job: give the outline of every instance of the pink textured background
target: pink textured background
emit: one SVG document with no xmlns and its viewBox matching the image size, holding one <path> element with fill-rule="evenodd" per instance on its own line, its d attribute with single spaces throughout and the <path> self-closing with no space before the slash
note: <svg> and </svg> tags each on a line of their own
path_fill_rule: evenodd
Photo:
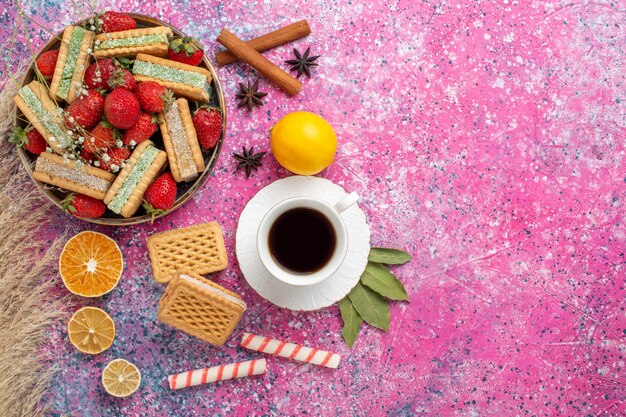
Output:
<svg viewBox="0 0 626 417">
<path fill-rule="evenodd" d="M 250 114 L 236 108 L 237 82 L 255 77 L 245 64 L 218 69 L 229 102 L 228 133 L 217 168 L 203 189 L 184 208 L 152 225 L 123 229 L 99 228 L 59 214 L 56 227 L 43 237 L 52 240 L 64 230 L 96 229 L 114 237 L 121 244 L 127 264 L 122 284 L 111 294 L 93 303 L 112 313 L 119 333 L 112 349 L 93 358 L 80 355 L 67 341 L 63 322 L 55 327 L 46 350 L 50 362 L 61 368 L 48 397 L 55 412 L 87 416 L 251 415 L 398 416 L 424 415 L 619 416 L 626 414 L 625 353 L 626 349 L 625 264 L 626 232 L 624 209 L 626 178 L 624 138 L 626 132 L 625 45 L 626 10 L 622 1 L 452 1 L 402 0 L 357 2 L 343 0 L 289 1 L 188 1 L 182 6 L 166 1 L 133 1 L 116 4 L 104 1 L 99 6 L 156 15 L 202 40 L 212 61 L 218 46 L 213 40 L 224 26 L 246 39 L 302 18 L 309 19 L 314 34 L 293 45 L 323 55 L 300 95 L 291 99 L 262 79 L 262 89 L 270 93 L 265 107 Z M 234 237 L 239 213 L 256 190 L 287 174 L 268 154 L 263 168 L 250 179 L 232 173 L 236 162 L 228 155 L 245 144 L 267 149 L 269 127 L 288 111 L 307 110 L 320 113 L 335 126 L 341 143 L 335 164 L 321 175 L 361 194 L 362 204 L 372 226 L 372 244 L 405 248 L 415 260 L 395 271 L 410 292 L 411 304 L 393 304 L 391 329 L 387 334 L 366 326 L 351 352 L 341 340 L 338 308 L 311 313 L 295 313 L 274 307 L 259 297 L 243 280 L 234 255 Z M 166 374 L 255 356 L 237 348 L 237 337 L 219 349 L 156 322 L 156 304 L 164 288 L 153 282 L 144 242 L 152 232 L 216 219 L 223 225 L 231 264 L 215 280 L 243 295 L 249 307 L 236 335 L 243 329 L 335 350 L 345 357 L 337 372 L 271 358 L 268 376 L 170 393 L 165 384 Z M 101 368 L 119 355 L 137 363 L 145 377 L 139 393 L 125 400 L 110 399 L 99 385 Z M 31 0 L 24 13 L 54 32 L 79 17 L 68 2 Z M 0 11 L 0 36 L 11 37 L 15 8 Z M 265 55 L 278 64 L 291 56 L 287 45 Z M 38 47 L 48 36 L 32 21 L 26 20 Z M 21 43 L 12 58 L 12 68 L 29 54 Z"/>
</svg>

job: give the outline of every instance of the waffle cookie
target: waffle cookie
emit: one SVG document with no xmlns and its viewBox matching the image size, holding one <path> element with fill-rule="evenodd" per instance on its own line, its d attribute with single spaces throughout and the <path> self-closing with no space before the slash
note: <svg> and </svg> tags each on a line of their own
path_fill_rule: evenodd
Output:
<svg viewBox="0 0 626 417">
<path fill-rule="evenodd" d="M 75 99 L 83 84 L 84 76 L 89 60 L 89 53 L 93 43 L 94 33 L 78 26 L 68 26 L 64 31 L 61 43 L 54 73 L 50 86 L 50 95 L 70 103 Z"/>
<path fill-rule="evenodd" d="M 72 138 L 67 134 L 61 114 L 63 110 L 49 97 L 47 88 L 42 84 L 36 81 L 32 81 L 31 83 L 21 88 L 18 93 L 14 98 L 14 101 L 22 113 L 45 139 L 51 149 L 57 153 L 63 153 L 64 149 L 72 147 Z"/>
<path fill-rule="evenodd" d="M 222 270 L 229 266 L 221 228 L 216 221 L 197 225 L 154 234 L 147 239 L 147 244 L 155 280 L 162 283 L 167 282 L 178 272 L 182 270 L 191 270 L 198 274 L 202 275 Z"/>
<path fill-rule="evenodd" d="M 138 209 L 142 201 L 143 195 L 148 187 L 160 172 L 166 162 L 167 157 L 166 153 L 157 149 L 151 141 L 147 140 L 138 145 L 126 162 L 124 167 L 117 177 L 104 197 L 104 202 L 110 210 L 127 218 L 132 216 Z"/>
<path fill-rule="evenodd" d="M 159 303 L 158 317 L 160 321 L 217 346 L 223 345 L 231 334 L 239 322 L 246 308 L 246 304 L 240 296 L 196 274 L 185 272 L 176 275 L 169 283 Z"/>
<path fill-rule="evenodd" d="M 160 56 L 166 56 L 168 51 L 169 39 L 173 34 L 170 28 L 162 26 L 157 27 L 137 29 L 108 33 L 99 34 L 95 37 L 94 46 L 94 55 L 96 59 L 114 57 L 133 57 L 139 53 Z"/>
<path fill-rule="evenodd" d="M 87 165 L 76 167 L 77 161 L 64 160 L 61 156 L 48 152 L 44 152 L 37 158 L 33 174 L 33 178 L 42 182 L 56 186 L 71 191 L 83 194 L 101 200 L 104 198 L 106 193 L 115 179 L 115 175 L 104 170 Z"/>
<path fill-rule="evenodd" d="M 175 94 L 199 101 L 208 101 L 210 97 L 211 88 L 210 84 L 212 79 L 211 73 L 206 69 L 194 66 L 184 64 L 174 61 L 140 53 L 136 57 L 132 70 L 136 80 L 141 82 L 148 81 L 154 81 L 172 90 Z"/>
<path fill-rule="evenodd" d="M 171 105 L 169 109 L 158 115 L 160 129 L 162 134 L 164 146 L 167 154 L 171 171 L 174 178 L 177 182 L 183 181 L 187 182 L 196 178 L 205 168 L 204 160 L 192 121 L 192 119 L 187 100 L 183 98 L 180 98 Z"/>
</svg>

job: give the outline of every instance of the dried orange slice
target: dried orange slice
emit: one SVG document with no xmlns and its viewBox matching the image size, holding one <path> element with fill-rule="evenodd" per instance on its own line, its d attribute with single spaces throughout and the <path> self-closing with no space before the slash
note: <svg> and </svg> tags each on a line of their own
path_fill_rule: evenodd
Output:
<svg viewBox="0 0 626 417">
<path fill-rule="evenodd" d="M 74 294 L 86 297 L 98 297 L 111 291 L 117 284 L 122 274 L 123 266 L 123 260 L 121 252 L 115 241 L 103 234 L 91 231 L 85 231 L 74 236 L 67 242 L 61 254 L 59 265 L 60 274 L 67 289 Z"/>
<path fill-rule="evenodd" d="M 68 323 L 68 334 L 70 341 L 79 351 L 89 354 L 98 354 L 109 348 L 112 344 L 115 337 L 115 324 L 109 315 L 104 311 L 95 307 L 83 307 L 74 314 Z"/>
<path fill-rule="evenodd" d="M 126 397 L 134 393 L 139 388 L 141 381 L 141 374 L 138 368 L 133 364 L 123 359 L 115 359 L 108 364 L 104 369 L 102 375 L 102 383 L 106 391 L 111 395 L 118 397 Z"/>
</svg>

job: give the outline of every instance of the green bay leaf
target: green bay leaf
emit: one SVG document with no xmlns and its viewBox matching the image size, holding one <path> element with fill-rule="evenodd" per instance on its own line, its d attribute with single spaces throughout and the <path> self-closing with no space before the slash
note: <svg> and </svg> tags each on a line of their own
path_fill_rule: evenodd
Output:
<svg viewBox="0 0 626 417">
<path fill-rule="evenodd" d="M 361 278 L 361 283 L 370 289 L 387 298 L 393 300 L 408 301 L 409 298 L 403 285 L 385 266 L 379 263 L 370 262 L 369 261 Z"/>
<path fill-rule="evenodd" d="M 406 252 L 398 249 L 386 248 L 372 247 L 368 257 L 368 261 L 375 262 L 386 264 L 402 264 L 412 259 L 412 256 Z"/>
<path fill-rule="evenodd" d="M 390 319 L 389 307 L 386 300 L 383 297 L 364 286 L 359 282 L 348 295 L 349 298 L 352 304 L 360 316 L 368 323 L 385 331 L 389 329 Z"/>
<path fill-rule="evenodd" d="M 339 302 L 340 310 L 343 322 L 342 335 L 348 347 L 352 348 L 360 330 L 360 326 L 363 320 L 354 307 L 348 297 L 346 297 Z"/>
</svg>

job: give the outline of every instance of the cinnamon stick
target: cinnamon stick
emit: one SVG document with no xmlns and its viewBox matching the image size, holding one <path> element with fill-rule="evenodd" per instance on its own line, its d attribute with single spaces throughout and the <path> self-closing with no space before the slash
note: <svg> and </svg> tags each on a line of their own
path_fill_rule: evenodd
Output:
<svg viewBox="0 0 626 417">
<path fill-rule="evenodd" d="M 227 29 L 223 29 L 217 39 L 218 42 L 230 50 L 236 56 L 241 60 L 247 63 L 273 82 L 290 95 L 296 95 L 303 86 L 299 81 L 288 74 L 252 48 Z"/>
<path fill-rule="evenodd" d="M 267 50 L 304 37 L 311 33 L 311 29 L 307 21 L 308 20 L 302 20 L 282 28 L 253 39 L 247 42 L 247 45 L 251 47 L 258 52 L 262 52 Z M 237 61 L 240 59 L 231 52 L 227 50 L 216 53 L 216 58 L 218 65 L 223 66 Z"/>
</svg>

